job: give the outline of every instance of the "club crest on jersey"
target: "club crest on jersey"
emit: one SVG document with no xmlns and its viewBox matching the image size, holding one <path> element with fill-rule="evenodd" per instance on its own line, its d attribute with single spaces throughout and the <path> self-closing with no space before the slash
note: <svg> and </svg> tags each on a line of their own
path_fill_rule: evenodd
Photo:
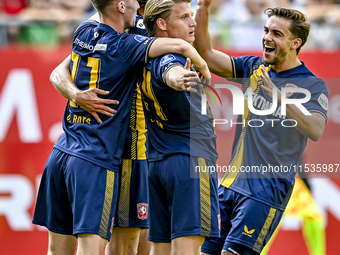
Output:
<svg viewBox="0 0 340 255">
<path fill-rule="evenodd" d="M 162 58 L 160 62 L 160 66 L 162 66 L 174 60 L 176 60 L 176 58 L 172 55 L 168 55 L 170 54 L 166 55 Z"/>
<path fill-rule="evenodd" d="M 285 86 L 285 88 L 298 88 L 298 86 L 294 84 L 290 83 L 287 83 Z M 293 94 L 293 92 L 290 92 L 286 93 L 286 96 L 289 97 Z"/>
<path fill-rule="evenodd" d="M 146 203 L 138 203 L 137 206 L 138 211 L 138 215 L 137 215 L 139 219 L 144 220 L 148 218 L 148 204 Z"/>
<path fill-rule="evenodd" d="M 139 35 L 136 35 L 134 38 L 135 40 L 141 43 L 142 42 L 143 42 L 149 38 L 147 37 Z"/>
<path fill-rule="evenodd" d="M 141 19 L 137 21 L 136 27 L 140 29 L 146 29 L 146 28 L 143 22 L 143 19 Z"/>
</svg>

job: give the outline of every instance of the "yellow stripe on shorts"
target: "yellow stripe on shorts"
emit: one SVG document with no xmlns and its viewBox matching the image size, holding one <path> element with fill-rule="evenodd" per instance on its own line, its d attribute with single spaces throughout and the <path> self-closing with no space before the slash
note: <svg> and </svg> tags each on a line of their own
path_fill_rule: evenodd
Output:
<svg viewBox="0 0 340 255">
<path fill-rule="evenodd" d="M 204 172 L 200 171 L 199 175 L 200 183 L 200 194 L 201 226 L 201 234 L 206 237 L 210 236 L 211 230 L 211 211 L 210 186 L 210 182 L 209 171 Z M 206 165 L 205 159 L 201 158 L 198 158 L 198 162 L 200 169 L 208 169 Z"/>
<path fill-rule="evenodd" d="M 113 171 L 107 170 L 106 186 L 105 193 L 104 203 L 101 220 L 99 232 L 99 235 L 104 238 L 108 237 L 107 236 L 107 232 L 109 224 L 112 205 L 112 201 L 113 197 L 114 189 L 115 173 Z"/>
<path fill-rule="evenodd" d="M 254 251 L 259 252 L 261 251 L 261 248 L 262 246 L 268 231 L 270 227 L 275 216 L 277 210 L 273 208 L 271 208 L 268 215 L 263 227 L 257 239 L 253 248 Z"/>
<path fill-rule="evenodd" d="M 121 161 L 122 167 L 121 179 L 120 190 L 119 198 L 118 211 L 118 218 L 119 226 L 124 227 L 129 227 L 130 201 L 130 188 L 131 180 L 132 164 L 132 160 L 130 159 L 122 159 L 122 163 Z"/>
</svg>

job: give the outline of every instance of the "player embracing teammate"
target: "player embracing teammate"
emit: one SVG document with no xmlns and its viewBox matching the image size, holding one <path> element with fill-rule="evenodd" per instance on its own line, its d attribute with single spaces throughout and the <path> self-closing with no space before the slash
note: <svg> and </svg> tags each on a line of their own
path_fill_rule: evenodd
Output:
<svg viewBox="0 0 340 255">
<path fill-rule="evenodd" d="M 145 55 L 145 61 L 132 72 L 115 70 L 112 74 L 97 72 L 106 65 L 104 53 L 96 63 L 96 56 L 86 56 L 91 72 L 77 72 L 84 47 L 101 38 L 103 32 L 112 33 L 108 26 L 119 23 L 108 18 L 110 13 L 101 6 L 102 2 L 93 0 L 101 16 L 101 23 L 93 22 L 86 26 L 82 25 L 75 33 L 86 33 L 86 27 L 90 27 L 88 41 L 78 39 L 71 57 L 54 72 L 55 77 L 51 79 L 58 91 L 70 100 L 69 112 L 65 113 L 64 128 L 73 130 L 62 146 L 73 144 L 72 150 L 65 151 L 73 161 L 81 159 L 86 161 L 104 148 L 116 148 L 112 153 L 107 153 L 109 162 L 114 162 L 113 167 L 92 159 L 92 165 L 87 165 L 89 177 L 93 175 L 97 166 L 107 168 L 98 181 L 93 178 L 86 179 L 91 185 L 107 187 L 103 191 L 104 202 L 110 201 L 109 216 L 101 209 L 97 210 L 99 233 L 94 227 L 88 231 L 69 227 L 65 233 L 59 229 L 50 228 L 50 253 L 59 244 L 66 243 L 70 254 L 74 253 L 75 238 L 60 239 L 66 235 L 70 236 L 79 234 L 80 254 L 89 254 L 85 247 L 97 247 L 94 254 L 100 254 L 113 227 L 112 237 L 105 254 L 136 254 L 140 228 L 147 227 L 145 219 L 150 220 L 149 239 L 152 243 L 150 254 L 199 254 L 203 242 L 202 254 L 259 254 L 277 226 L 290 196 L 294 183 L 294 173 L 280 173 L 263 176 L 239 171 L 225 174 L 217 192 L 217 173 L 196 172 L 197 167 L 214 166 L 217 158 L 216 139 L 212 123 L 213 117 L 208 106 L 208 115 L 201 115 L 201 96 L 204 91 L 198 81 L 196 71 L 191 68 L 190 58 L 206 78 L 211 77 L 204 61 L 189 46 L 182 43 L 160 50 L 159 44 L 170 44 L 164 37 L 180 38 L 194 45 L 214 73 L 225 78 L 242 82 L 244 89 L 251 88 L 254 95 L 259 95 L 271 103 L 275 90 L 280 103 L 280 89 L 288 84 L 307 89 L 311 92 L 311 99 L 303 106 L 312 114 L 306 116 L 294 105 L 287 105 L 287 118 L 297 120 L 297 126 L 288 128 L 278 126 L 255 129 L 237 126 L 230 165 L 239 169 L 243 166 L 298 164 L 308 138 L 316 141 L 321 137 L 327 118 L 328 87 L 310 71 L 298 58 L 298 53 L 308 38 L 309 26 L 304 15 L 298 11 L 281 8 L 267 9 L 268 21 L 264 28 L 263 45 L 263 58 L 249 56 L 234 58 L 212 49 L 208 29 L 209 8 L 212 0 L 199 0 L 195 21 L 189 0 L 149 0 L 135 20 L 136 6 L 134 0 L 105 1 L 109 9 L 113 6 L 123 25 L 115 36 L 128 39 L 126 44 L 121 44 L 120 63 L 114 66 L 122 69 L 126 61 L 132 67 L 137 59 L 126 49 L 135 43 L 140 49 L 140 56 Z M 61 159 L 61 169 L 65 169 L 71 190 L 64 189 L 72 203 L 65 198 L 61 205 L 67 204 L 70 217 L 77 214 L 73 210 L 78 198 L 73 196 L 79 170 L 75 171 L 75 181 L 69 171 L 68 159 Z M 105 142 L 109 138 L 109 143 L 92 142 L 96 145 L 103 144 L 103 148 L 89 148 L 85 158 L 81 156 L 83 152 L 82 132 L 88 129 L 90 137 L 101 131 L 101 127 L 105 127 Z M 266 120 L 274 117 L 267 115 L 255 115 L 246 108 L 245 114 L 239 117 L 239 122 L 253 118 Z M 127 87 L 110 77 L 116 73 L 125 74 L 133 78 Z M 137 36 L 125 37 L 121 30 L 132 27 L 131 33 L 145 33 L 145 27 L 151 37 Z M 41 201 L 36 208 L 35 223 L 49 227 L 46 223 L 39 221 L 40 210 L 45 210 Z M 108 49 L 108 40 L 95 44 L 94 53 Z M 110 87 L 96 86 L 107 77 L 119 85 Z M 81 76 L 90 87 L 80 87 Z M 146 201 L 148 194 L 146 185 L 150 185 L 150 202 Z M 301 93 L 293 93 L 290 98 L 301 98 Z M 87 233 L 94 233 L 96 238 L 89 240 Z M 221 238 L 219 227 L 220 212 L 222 221 Z M 52 183 L 46 173 L 44 183 Z M 86 126 L 87 122 L 77 122 L 88 119 L 92 125 Z M 72 80 L 67 69 L 71 65 Z M 63 250 L 54 254 L 68 254 Z M 146 247 L 144 255 L 150 253 Z M 100 126 L 93 125 L 96 120 Z M 81 151 L 75 154 L 73 149 Z M 147 150 L 148 164 L 145 154 Z M 106 204 L 100 206 L 107 209 Z M 79 226 L 84 223 L 80 219 Z"/>
</svg>

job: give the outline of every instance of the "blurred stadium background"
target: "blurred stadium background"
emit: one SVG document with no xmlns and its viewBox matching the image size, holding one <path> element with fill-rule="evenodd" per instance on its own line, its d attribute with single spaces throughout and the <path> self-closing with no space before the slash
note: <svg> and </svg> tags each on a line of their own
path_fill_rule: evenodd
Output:
<svg viewBox="0 0 340 255">
<path fill-rule="evenodd" d="M 46 254 L 48 237 L 45 229 L 32 225 L 31 221 L 37 189 L 44 165 L 55 141 L 61 132 L 61 122 L 66 102 L 55 90 L 49 82 L 49 74 L 64 58 L 70 54 L 72 33 L 77 26 L 93 14 L 93 9 L 89 0 L 75 0 L 71 1 L 55 0 L 0 0 L 0 254 L 6 255 L 19 254 L 25 255 L 36 254 Z M 339 254 L 338 231 L 340 227 L 340 169 L 335 170 L 340 163 L 340 86 L 340 1 L 332 0 L 214 0 L 210 25 L 214 46 L 232 56 L 249 55 L 261 55 L 261 39 L 266 18 L 262 13 L 266 6 L 283 6 L 295 8 L 306 12 L 312 24 L 312 29 L 309 40 L 300 53 L 300 59 L 317 75 L 323 78 L 329 86 L 330 96 L 328 121 L 323 137 L 316 143 L 309 141 L 304 157 L 304 163 L 333 165 L 334 171 L 323 175 L 310 173 L 313 194 L 325 216 L 327 254 L 334 255 Z M 294 254 L 307 255 L 308 251 L 302 236 L 300 219 L 286 217 L 269 254 Z M 234 128 L 229 125 L 217 125 L 216 130 L 218 137 L 219 166 L 226 166 L 230 158 Z M 231 94 L 226 91 L 218 91 L 222 98 L 223 105 L 215 110 L 215 119 L 233 119 Z M 227 83 L 224 79 L 215 78 L 214 83 Z M 194 8 L 196 0 L 192 2 Z"/>
</svg>

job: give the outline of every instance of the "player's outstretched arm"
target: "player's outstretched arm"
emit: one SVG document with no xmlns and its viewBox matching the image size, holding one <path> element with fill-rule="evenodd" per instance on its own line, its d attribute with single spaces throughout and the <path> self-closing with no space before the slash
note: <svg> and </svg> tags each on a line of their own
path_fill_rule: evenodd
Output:
<svg viewBox="0 0 340 255">
<path fill-rule="evenodd" d="M 205 78 L 210 79 L 211 75 L 207 64 L 203 58 L 199 55 L 196 49 L 187 42 L 181 39 L 173 38 L 157 38 L 153 44 L 151 45 L 149 53 L 149 57 L 153 58 L 170 53 L 174 53 L 179 54 L 191 59 L 192 64 L 198 67 L 201 73 Z"/>
<path fill-rule="evenodd" d="M 195 40 L 193 44 L 194 46 L 207 63 L 211 72 L 222 77 L 229 78 L 236 78 L 232 76 L 232 65 L 230 57 L 226 54 L 219 51 L 213 49 L 211 43 L 211 38 L 208 30 L 209 16 L 210 10 L 211 0 L 198 0 L 198 4 L 196 9 L 195 20 L 197 24 L 195 31 Z"/>
<path fill-rule="evenodd" d="M 77 86 L 73 82 L 70 73 L 70 55 L 66 59 L 53 70 L 50 76 L 50 81 L 58 92 L 64 97 L 72 101 L 87 111 L 96 119 L 98 123 L 102 123 L 102 122 L 97 113 L 101 113 L 108 116 L 112 116 L 117 111 L 107 106 L 108 104 L 112 104 L 116 105 L 120 103 L 116 100 L 104 99 L 100 98 L 96 95 L 108 95 L 110 91 L 105 91 L 97 88 L 93 88 L 86 90 L 79 90 Z"/>
<path fill-rule="evenodd" d="M 186 63 L 185 67 L 180 66 L 176 66 L 172 68 L 166 73 L 165 77 L 165 81 L 168 86 L 178 91 L 180 91 L 184 90 L 190 92 L 197 92 L 197 90 L 193 88 L 192 87 L 192 86 L 196 86 L 199 79 L 199 78 L 196 72 L 190 70 L 191 63 L 189 58 L 188 57 Z"/>
</svg>

